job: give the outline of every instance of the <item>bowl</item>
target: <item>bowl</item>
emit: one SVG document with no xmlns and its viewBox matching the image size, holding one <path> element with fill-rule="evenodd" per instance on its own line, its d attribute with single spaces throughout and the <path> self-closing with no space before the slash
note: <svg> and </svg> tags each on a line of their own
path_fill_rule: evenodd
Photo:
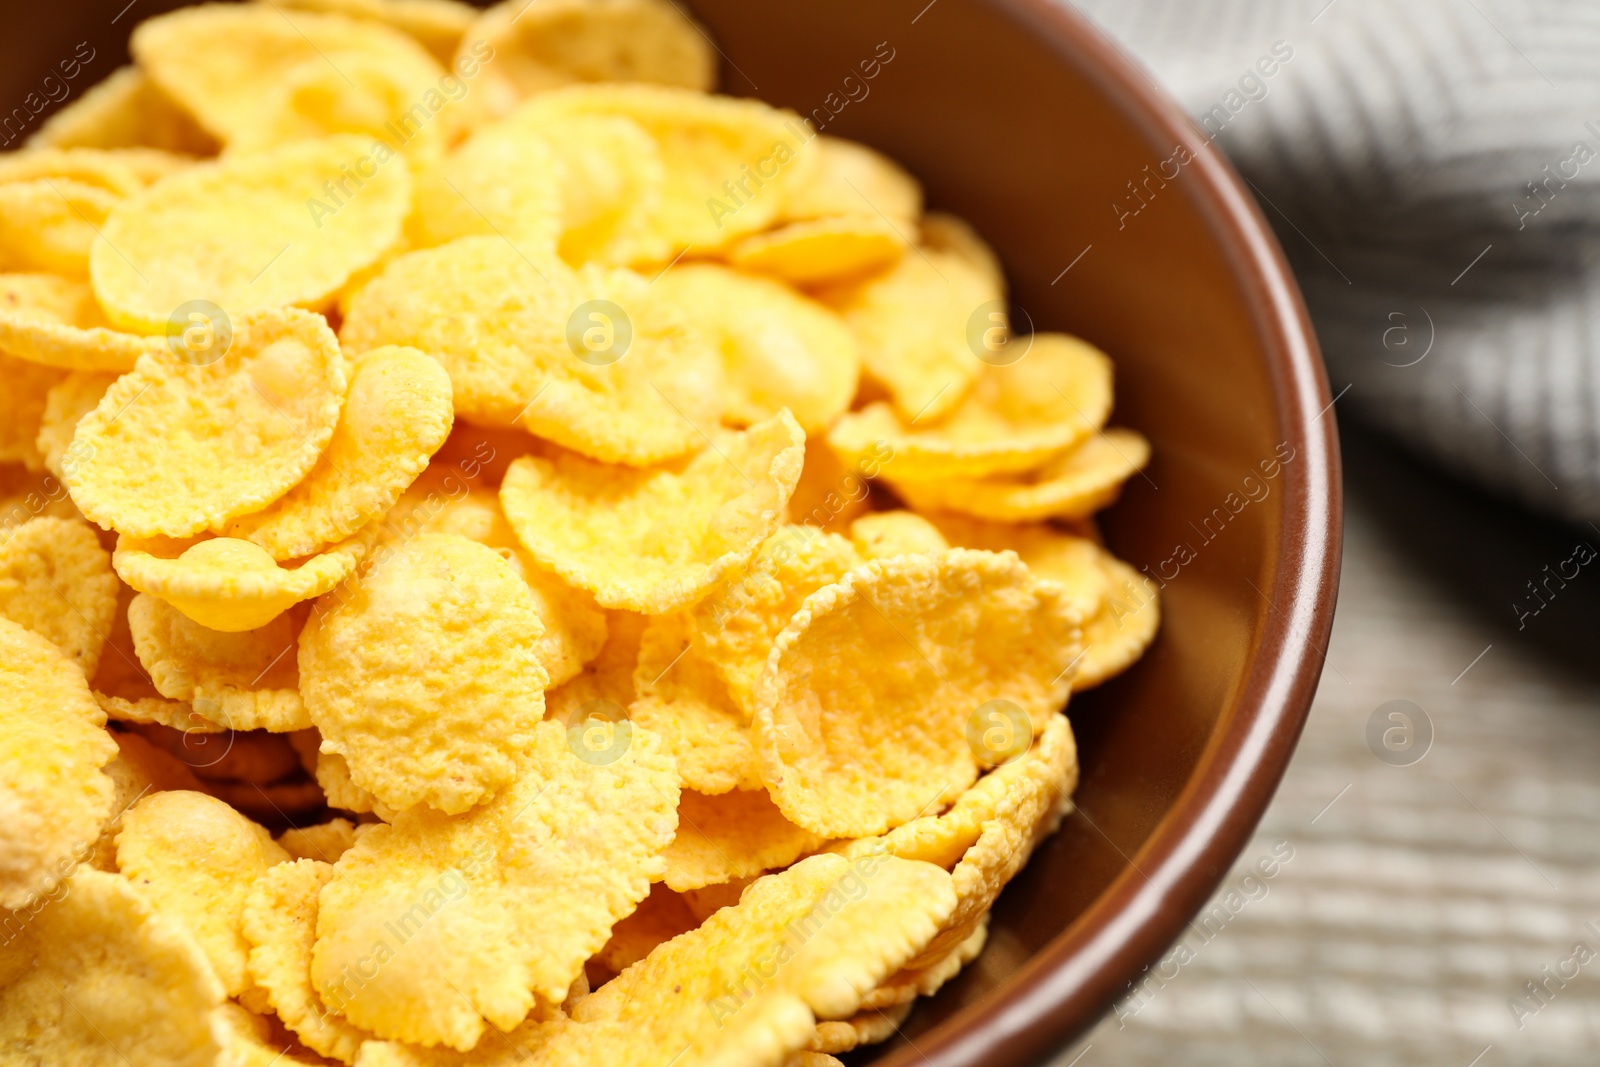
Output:
<svg viewBox="0 0 1600 1067">
<path fill-rule="evenodd" d="M 925 183 L 930 205 L 967 217 L 1004 258 L 1017 323 L 1079 334 L 1112 354 L 1117 370 L 1117 421 L 1148 436 L 1156 458 L 1102 519 L 1110 546 L 1163 585 L 1164 628 L 1151 650 L 1129 673 L 1070 703 L 1083 769 L 1076 810 L 999 899 L 985 956 L 912 1015 L 895 1041 L 851 1057 L 890 1067 L 1025 1064 L 1042 1059 L 1091 1026 L 1178 934 L 1218 885 L 1267 806 L 1294 747 L 1318 680 L 1335 600 L 1340 544 L 1340 495 L 1333 409 L 1313 333 L 1285 260 L 1247 190 L 1216 148 L 1144 74 L 1065 4 L 1041 0 L 809 0 L 805 4 L 696 0 L 692 6 L 724 56 L 723 89 L 797 109 L 825 132 L 862 140 L 900 160 Z M 81 62 L 69 99 L 122 63 L 133 24 L 177 3 L 150 0 L 109 20 L 98 4 L 22 5 L 0 51 L 1 141 L 37 126 L 43 81 L 64 58 Z"/>
</svg>

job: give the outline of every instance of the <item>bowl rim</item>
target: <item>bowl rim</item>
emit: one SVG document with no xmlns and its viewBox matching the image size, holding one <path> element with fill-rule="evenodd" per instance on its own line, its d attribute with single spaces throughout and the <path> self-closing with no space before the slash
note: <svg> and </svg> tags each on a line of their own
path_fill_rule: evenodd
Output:
<svg viewBox="0 0 1600 1067">
<path fill-rule="evenodd" d="M 1129 981 L 1166 950 L 1221 883 L 1265 812 L 1293 753 L 1320 679 L 1337 593 L 1342 542 L 1342 489 L 1333 401 L 1312 324 L 1281 247 L 1239 174 L 1170 96 L 1108 37 L 1061 0 L 982 0 L 1028 28 L 1101 90 L 1152 148 L 1183 144 L 1194 158 L 1186 167 L 1192 200 L 1243 285 L 1267 356 L 1275 409 L 1283 434 L 1298 453 L 1285 494 L 1276 574 L 1266 597 L 1268 613 L 1246 671 L 1181 793 L 1123 870 L 1085 912 L 997 988 L 876 1062 L 882 1067 L 964 1067 L 1032 1064 L 1046 1059 L 1093 1026 L 1127 989 Z"/>
</svg>

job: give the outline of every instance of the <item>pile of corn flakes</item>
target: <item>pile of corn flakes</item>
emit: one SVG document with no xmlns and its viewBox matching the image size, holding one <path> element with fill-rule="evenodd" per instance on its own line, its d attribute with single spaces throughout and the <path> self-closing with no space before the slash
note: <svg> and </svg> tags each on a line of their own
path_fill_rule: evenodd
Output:
<svg viewBox="0 0 1600 1067">
<path fill-rule="evenodd" d="M 1108 428 L 1113 375 L 1106 355 L 1066 334 L 1012 335 L 997 257 L 961 219 L 924 211 L 918 182 L 889 159 L 758 101 L 714 95 L 715 46 L 670 0 L 517 0 L 480 12 L 451 0 L 289 0 L 189 7 L 138 26 L 129 65 L 54 115 L 0 171 L 0 745 L 0 1044 L 7 1062 L 144 1065 L 835 1064 L 834 1055 L 894 1036 L 917 998 L 931 995 L 982 952 L 991 904 L 1069 809 L 1078 769 L 1065 699 L 1129 667 L 1155 636 L 1153 586 L 1100 545 L 1091 519 L 1150 456 L 1138 433 Z"/>
</svg>

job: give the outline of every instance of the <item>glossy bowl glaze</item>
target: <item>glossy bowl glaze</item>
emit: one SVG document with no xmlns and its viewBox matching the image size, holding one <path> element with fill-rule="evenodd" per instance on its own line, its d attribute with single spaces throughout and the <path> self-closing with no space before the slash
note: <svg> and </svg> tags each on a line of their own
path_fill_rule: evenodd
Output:
<svg viewBox="0 0 1600 1067">
<path fill-rule="evenodd" d="M 1017 322 L 1080 334 L 1109 352 L 1117 364 L 1117 423 L 1138 429 L 1153 441 L 1155 460 L 1103 520 L 1110 545 L 1163 584 L 1164 625 L 1155 646 L 1128 674 L 1070 704 L 1083 764 L 1076 811 L 999 899 L 985 956 L 911 1016 L 896 1041 L 849 1057 L 887 1067 L 1026 1064 L 1044 1058 L 1090 1026 L 1175 937 L 1219 883 L 1265 809 L 1289 759 L 1315 689 L 1333 613 L 1340 548 L 1340 494 L 1333 412 L 1313 333 L 1281 251 L 1240 179 L 1203 134 L 1116 48 L 1063 4 L 1045 0 L 813 0 L 802 3 L 694 0 L 692 6 L 723 53 L 725 90 L 797 109 L 827 132 L 866 141 L 900 160 L 924 182 L 931 204 L 968 218 L 1004 258 Z M 61 60 L 94 52 L 70 84 L 73 96 L 125 60 L 126 36 L 137 21 L 177 4 L 148 0 L 117 16 L 118 4 L 16 5 L 0 48 L 0 100 L 16 127 L 36 127 L 37 92 Z"/>
</svg>

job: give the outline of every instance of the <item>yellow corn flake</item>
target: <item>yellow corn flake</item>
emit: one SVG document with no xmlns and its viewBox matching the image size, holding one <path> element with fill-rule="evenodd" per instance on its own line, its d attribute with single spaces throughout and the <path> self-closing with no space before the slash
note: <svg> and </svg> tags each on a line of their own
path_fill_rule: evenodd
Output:
<svg viewBox="0 0 1600 1067">
<path fill-rule="evenodd" d="M 980 272 L 995 290 L 1003 292 L 1006 286 L 1002 265 L 998 256 L 968 222 L 956 216 L 940 212 L 932 212 L 921 219 L 921 239 L 924 246 L 937 251 L 955 255 Z"/>
<path fill-rule="evenodd" d="M 116 841 L 119 871 L 136 882 L 159 913 L 188 931 L 202 948 L 229 996 L 237 996 L 252 985 L 246 968 L 249 948 L 240 928 L 243 905 L 255 880 L 274 864 L 286 861 L 289 855 L 271 840 L 269 833 L 222 802 L 198 792 L 167 791 L 150 794 L 123 815 L 123 828 Z"/>
<path fill-rule="evenodd" d="M 527 586 L 494 549 L 452 534 L 423 534 L 402 545 L 319 607 L 299 639 L 300 689 L 311 718 L 321 732 L 323 750 L 346 757 L 353 782 L 396 811 L 422 803 L 458 814 L 494 795 L 520 773 L 520 758 L 543 711 L 547 676 L 536 654 L 542 626 Z"/>
<path fill-rule="evenodd" d="M 656 883 L 635 911 L 616 924 L 609 940 L 591 963 L 598 962 L 612 977 L 641 960 L 661 944 L 696 927 L 699 921 L 682 895 L 670 889 L 663 883 Z"/>
<path fill-rule="evenodd" d="M 907 232 L 885 217 L 861 214 L 802 220 L 742 239 L 726 251 L 728 262 L 743 271 L 772 275 L 797 287 L 840 285 L 889 268 L 901 258 L 908 246 Z"/>
<path fill-rule="evenodd" d="M 829 1055 L 851 1051 L 857 1047 L 879 1043 L 896 1034 L 910 1011 L 909 1003 L 864 1011 L 846 1020 L 818 1022 L 814 1035 L 804 1051 Z"/>
<path fill-rule="evenodd" d="M 56 369 L 0 355 L 0 374 L 5 377 L 6 387 L 0 401 L 0 463 L 21 463 L 34 472 L 45 469 L 44 458 L 37 443 L 47 407 L 49 391 L 62 381 L 65 373 Z"/>
<path fill-rule="evenodd" d="M 789 1054 L 782 1062 L 782 1067 L 843 1067 L 842 1061 L 831 1055 L 803 1049 Z"/>
<path fill-rule="evenodd" d="M 79 869 L 58 899 L 39 909 L 15 939 L 0 947 L 0 1045 L 15 1062 L 93 1067 L 126 1067 L 129 1062 L 158 1063 L 175 1067 L 212 1067 L 219 1051 L 210 1026 L 210 1013 L 224 1001 L 224 992 L 201 950 L 187 932 L 165 917 L 127 878 L 97 870 Z"/>
<path fill-rule="evenodd" d="M 6 619 L 0 619 L 0 809 L 8 813 L 0 825 L 0 908 L 13 909 L 38 903 L 38 893 L 54 888 L 91 849 L 111 808 L 115 792 L 112 780 L 99 770 L 117 756 L 117 746 L 102 728 L 106 718 L 90 692 L 82 674 L 50 641 Z"/>
<path fill-rule="evenodd" d="M 600 652 L 607 639 L 606 613 L 588 596 L 537 565 L 522 548 L 501 509 L 497 492 L 475 487 L 431 506 L 424 503 L 412 517 L 412 534 L 427 532 L 457 534 L 497 550 L 528 585 L 545 630 L 536 643 L 538 658 L 545 669 L 552 689 L 578 676 Z"/>
<path fill-rule="evenodd" d="M 821 136 L 815 141 L 819 162 L 808 180 L 790 187 L 783 208 L 783 218 L 791 221 L 828 219 L 843 216 L 882 216 L 899 226 L 914 227 L 922 213 L 923 193 L 915 179 L 891 159 L 862 144 L 833 136 Z"/>
<path fill-rule="evenodd" d="M 337 340 L 320 316 L 292 309 L 256 313 L 235 320 L 231 349 L 219 359 L 203 364 L 191 363 L 168 351 L 141 355 L 135 370 L 114 382 L 95 411 L 81 419 L 74 441 L 75 459 L 64 478 L 78 505 L 90 520 L 136 538 L 187 537 L 263 507 L 284 494 L 312 468 L 335 430 L 347 383 Z"/>
<path fill-rule="evenodd" d="M 721 362 L 716 352 L 664 306 L 643 278 L 625 271 L 576 273 L 551 252 L 517 249 L 500 237 L 469 237 L 400 257 L 353 300 L 341 334 L 348 349 L 359 353 L 383 344 L 411 345 L 440 360 L 453 380 L 456 413 L 466 420 L 492 426 L 516 425 L 608 463 L 650 464 L 681 455 L 703 443 L 700 427 L 713 428 L 720 414 Z"/>
<path fill-rule="evenodd" d="M 574 753 L 563 725 L 546 721 L 534 729 L 528 771 L 493 800 L 464 817 L 451 818 L 424 808 L 398 814 L 393 824 L 368 830 L 336 864 L 334 877 L 321 892 L 312 976 L 320 1001 L 380 1037 L 470 1050 L 484 1033 L 486 1021 L 504 1031 L 519 1025 L 538 1002 L 560 1004 L 588 958 L 603 947 L 614 924 L 643 900 L 665 865 L 659 854 L 674 836 L 678 791 L 676 773 L 654 736 L 633 730 L 627 750 L 608 762 L 588 762 Z M 441 998 L 437 990 L 450 985 L 461 995 Z"/>
<path fill-rule="evenodd" d="M 348 1063 L 354 1062 L 361 1043 L 371 1036 L 325 1008 L 318 1000 L 310 978 L 318 915 L 318 895 L 335 875 L 331 863 L 303 857 L 267 869 L 251 888 L 241 912 L 240 927 L 248 944 L 248 968 L 252 979 L 278 1018 L 302 1043 L 319 1054 Z"/>
<path fill-rule="evenodd" d="M 102 548 L 93 529 L 80 520 L 40 517 L 26 522 L 0 541 L 0 615 L 52 641 L 88 678 L 94 676 L 116 610 L 118 583 L 111 569 L 109 554 Z"/>
<path fill-rule="evenodd" d="M 932 519 L 944 535 L 956 546 L 995 552 L 1014 550 L 1036 576 L 1060 584 L 1077 613 L 1087 622 L 1099 612 L 1110 589 L 1102 562 L 1105 553 L 1092 539 L 1071 534 L 1048 524 L 1008 525 L 980 521 L 947 514 L 933 514 Z"/>
<path fill-rule="evenodd" d="M 888 1011 L 897 1005 L 908 1005 L 918 997 L 932 996 L 967 965 L 978 957 L 986 944 L 988 931 L 988 914 L 975 925 L 970 935 L 943 956 L 923 966 L 903 970 L 863 998 L 863 1009 Z"/>
<path fill-rule="evenodd" d="M 81 279 L 90 273 L 91 247 L 112 211 L 123 199 L 103 186 L 65 177 L 44 177 L 0 183 L 0 262 L 7 271 L 44 271 Z"/>
<path fill-rule="evenodd" d="M 376 800 L 371 793 L 355 785 L 350 776 L 349 765 L 343 756 L 332 752 L 316 752 L 311 771 L 329 807 L 360 814 L 371 813 L 376 814 L 381 818 L 392 819 L 394 811 Z"/>
<path fill-rule="evenodd" d="M 816 165 L 817 152 L 809 145 L 814 136 L 797 115 L 753 100 L 707 95 L 685 89 L 643 84 L 574 86 L 539 95 L 523 104 L 507 121 L 540 123 L 554 117 L 588 115 L 619 116 L 637 123 L 654 139 L 665 171 L 660 200 L 649 229 L 667 258 L 692 247 L 706 254 L 748 234 L 766 229 L 778 216 L 789 188 L 805 181 Z"/>
<path fill-rule="evenodd" d="M 952 547 L 935 525 L 913 511 L 895 510 L 865 515 L 855 520 L 850 527 L 850 534 L 853 545 L 863 559 L 870 560 L 908 554 L 941 554 Z"/>
<path fill-rule="evenodd" d="M 1100 684 L 1130 667 L 1153 641 L 1160 624 L 1159 599 L 1155 583 L 1134 568 L 1099 549 L 1099 563 L 1105 575 L 1108 590 L 1098 612 L 1087 618 L 1083 628 L 1084 644 L 1083 655 L 1071 677 L 1074 690 L 1081 691 Z"/>
<path fill-rule="evenodd" d="M 615 716 L 614 708 L 627 709 L 635 699 L 634 676 L 639 657 L 642 633 L 649 620 L 645 616 L 623 611 L 604 612 L 605 640 L 599 651 L 584 667 L 580 673 L 546 694 L 547 717 L 564 723 L 585 715 L 578 710 L 586 705 L 605 709 Z"/>
<path fill-rule="evenodd" d="M 129 604 L 128 617 L 134 647 L 155 688 L 167 699 L 187 703 L 195 716 L 231 730 L 245 731 L 263 729 L 281 733 L 310 727 L 310 721 L 298 690 L 296 636 L 304 620 L 304 612 L 285 612 L 258 629 L 234 632 L 215 631 L 196 623 L 159 598 L 142 592 Z"/>
<path fill-rule="evenodd" d="M 824 840 L 787 821 L 765 791 L 735 791 L 712 797 L 686 790 L 680 796 L 677 835 L 666 853 L 665 884 L 672 890 L 682 892 L 787 866 L 803 855 L 816 849 Z"/>
<path fill-rule="evenodd" d="M 847 532 L 849 524 L 857 517 L 871 510 L 868 477 L 863 471 L 846 468 L 823 438 L 812 438 L 807 441 L 802 475 L 789 502 L 788 511 L 791 521 L 819 528 L 829 532 Z"/>
<path fill-rule="evenodd" d="M 689 623 L 681 612 L 649 618 L 641 637 L 632 688 L 636 695 L 626 714 L 634 724 L 661 736 L 668 751 L 674 756 L 684 786 L 707 796 L 735 789 L 760 790 L 762 785 L 749 730 L 749 716 L 736 705 L 714 669 L 690 649 Z"/>
<path fill-rule="evenodd" d="M 160 333 L 194 301 L 209 302 L 232 318 L 237 348 L 245 318 L 254 312 L 294 305 L 325 310 L 352 276 L 370 265 L 396 243 L 411 201 L 411 177 L 404 163 L 386 162 L 370 137 L 346 134 L 227 157 L 187 169 L 116 205 L 90 255 L 90 275 L 97 299 L 114 325 L 137 332 Z"/>
<path fill-rule="evenodd" d="M 45 468 L 60 478 L 80 420 L 97 407 L 106 392 L 120 375 L 113 372 L 75 371 L 69 373 L 49 389 L 35 442 Z M 77 463 L 78 453 L 73 453 L 72 463 Z"/>
<path fill-rule="evenodd" d="M 353 845 L 355 841 L 368 824 L 355 824 L 344 818 L 336 817 L 323 823 L 301 828 L 287 829 L 276 838 L 278 844 L 294 859 L 311 859 L 331 864 Z"/>
<path fill-rule="evenodd" d="M 1003 294 L 987 278 L 955 254 L 919 249 L 902 256 L 891 269 L 861 281 L 819 290 L 819 299 L 837 310 L 856 334 L 866 372 L 887 390 L 900 417 L 919 426 L 942 419 L 959 407 L 983 368 L 968 335 L 974 312 L 993 310 L 1004 328 Z"/>
<path fill-rule="evenodd" d="M 1035 723 L 1063 707 L 1068 692 L 1064 672 L 1079 651 L 1079 620 L 1056 585 L 1036 582 L 1016 556 L 957 549 L 940 557 L 902 556 L 870 563 L 811 596 L 778 639 L 757 691 L 753 728 L 764 779 L 779 807 L 792 822 L 828 837 L 858 837 L 881 833 L 955 799 L 978 776 L 979 758 L 967 737 L 969 720 L 987 701 L 1008 700 Z"/>
<path fill-rule="evenodd" d="M 264 547 L 277 561 L 299 558 L 347 538 L 389 510 L 445 441 L 452 424 L 451 384 L 441 365 L 415 349 L 382 347 L 365 354 L 356 364 L 338 424 L 322 456 L 303 481 L 264 510 L 232 521 L 226 535 L 247 540 Z"/>
<path fill-rule="evenodd" d="M 200 782 L 186 766 L 136 733 L 116 731 L 111 734 L 119 750 L 118 756 L 102 769 L 113 783 L 114 797 L 110 815 L 103 824 L 88 862 L 97 870 L 117 871 L 115 841 L 122 828 L 122 816 L 146 795 L 154 791 L 170 789 L 199 789 Z"/>
<path fill-rule="evenodd" d="M 465 236 L 495 236 L 509 243 L 514 249 L 547 258 L 554 250 L 562 229 L 563 192 L 553 147 L 546 139 L 515 127 L 501 125 L 485 128 L 425 170 L 417 177 L 415 210 L 408 227 L 417 247 L 431 247 Z M 506 182 L 506 174 L 517 174 L 516 182 Z"/>
<path fill-rule="evenodd" d="M 502 506 L 518 537 L 536 560 L 572 585 L 590 591 L 602 606 L 659 615 L 691 603 L 749 558 L 778 525 L 800 473 L 805 435 L 785 411 L 742 432 L 715 431 L 709 448 L 674 466 L 641 471 L 611 467 L 571 454 L 549 459 L 530 455 L 512 463 L 501 489 Z"/>
<path fill-rule="evenodd" d="M 317 1067 L 321 1062 L 297 1043 L 273 1016 L 257 1016 L 234 1002 L 226 1002 L 213 1011 L 211 1018 L 212 1032 L 220 1047 L 215 1067 L 295 1067 Z"/>
<path fill-rule="evenodd" d="M 170 700 L 158 696 L 126 697 L 108 695 L 96 689 L 95 698 L 109 719 L 132 724 L 165 726 L 183 732 L 185 736 L 224 733 L 226 728 L 197 714 L 188 702 Z M 97 677 L 97 683 L 103 678 L 103 674 Z"/>
<path fill-rule="evenodd" d="M 884 836 L 832 842 L 827 849 L 849 858 L 880 851 L 904 858 L 933 863 L 947 869 L 953 868 L 978 839 L 986 823 L 994 818 L 999 806 L 1031 769 L 1027 761 L 1033 757 L 1031 748 L 1029 755 L 1003 764 L 977 780 L 947 811 L 936 815 L 924 815 L 896 827 Z"/>
<path fill-rule="evenodd" d="M 143 71 L 133 66 L 123 66 L 48 117 L 28 142 L 29 148 L 60 148 L 87 147 L 104 149 L 147 148 L 199 156 L 215 153 L 217 142 L 197 125 L 192 117 L 158 89 Z"/>
<path fill-rule="evenodd" d="M 446 101 L 437 86 L 444 69 L 423 47 L 403 33 L 378 23 L 331 14 L 285 10 L 276 4 L 242 5 L 214 3 L 191 7 L 144 21 L 134 32 L 129 47 L 138 65 L 164 93 L 191 113 L 208 132 L 227 145 L 252 136 L 282 120 L 286 108 L 341 105 L 357 123 L 332 127 L 379 133 L 385 120 L 396 118 L 414 104 L 420 104 L 430 120 Z M 381 64 L 406 75 L 380 93 L 364 81 L 338 82 L 341 91 L 331 100 L 297 100 L 285 91 L 296 72 L 309 72 L 313 61 L 335 74 L 365 62 Z M 437 105 L 423 98 L 430 88 L 438 98 Z"/>
<path fill-rule="evenodd" d="M 909 483 L 1033 470 L 1088 438 L 1103 426 L 1111 410 L 1112 374 L 1109 358 L 1088 344 L 1065 334 L 1035 334 L 1025 355 L 1007 366 L 986 366 L 967 397 L 943 420 L 903 420 L 888 404 L 879 402 L 841 418 L 829 435 L 829 443 L 847 460 L 867 455 L 886 441 L 895 458 L 883 468 L 886 478 Z"/>
<path fill-rule="evenodd" d="M 891 466 L 885 476 L 894 491 L 917 509 L 952 512 L 1012 524 L 1053 518 L 1082 518 L 1115 503 L 1124 482 L 1147 464 L 1150 454 L 1149 443 L 1135 431 L 1113 428 L 1096 434 L 1050 460 L 1036 470 L 1020 474 L 971 478 L 949 477 L 923 481 L 897 478 Z"/>
<path fill-rule="evenodd" d="M 573 1007 L 578 1026 L 555 1035 L 550 1052 L 588 1048 L 587 1062 L 647 1062 L 648 1050 L 688 1049 L 679 1063 L 743 1062 L 776 1063 L 814 1037 L 816 1018 L 850 1018 L 857 1010 L 862 995 L 901 967 L 945 921 L 953 906 L 949 875 L 935 867 L 888 857 L 869 857 L 853 862 L 822 854 L 752 884 L 737 905 L 717 912 L 696 930 L 672 940 Z M 571 1062 L 555 1054 L 551 1062 Z"/>
<path fill-rule="evenodd" d="M 0 351 L 14 358 L 69 370 L 126 372 L 133 369 L 140 355 L 163 348 L 161 339 L 141 337 L 111 330 L 87 284 L 53 274 L 0 274 Z"/>
<path fill-rule="evenodd" d="M 118 197 L 128 196 L 140 190 L 144 184 L 138 173 L 111 153 L 91 148 L 64 149 L 58 148 L 37 148 L 4 154 L 0 159 L 0 184 L 41 179 L 64 179 L 99 188 Z"/>
<path fill-rule="evenodd" d="M 130 586 L 167 602 L 202 627 L 227 633 L 260 629 L 297 604 L 328 592 L 353 573 L 370 548 L 372 531 L 367 530 L 293 566 L 280 566 L 265 550 L 250 542 L 224 537 L 196 541 L 120 538 L 112 559 L 119 576 Z"/>
<path fill-rule="evenodd" d="M 691 609 L 691 639 L 697 654 L 716 669 L 746 723 L 755 706 L 754 692 L 775 641 L 808 596 L 819 589 L 834 582 L 863 561 L 847 539 L 805 526 L 789 525 L 770 536 L 747 566 L 730 576 Z"/>
<path fill-rule="evenodd" d="M 856 391 L 860 360 L 853 337 L 835 313 L 777 282 L 747 275 L 713 264 L 690 264 L 673 267 L 653 283 L 661 296 L 697 324 L 721 354 L 727 383 L 725 422 L 739 426 L 750 425 L 787 408 L 808 435 L 820 434 L 848 407 Z"/>
<path fill-rule="evenodd" d="M 930 966 L 962 944 L 986 918 L 1002 888 L 1024 867 L 1038 843 L 1053 833 L 1072 806 L 1070 798 L 1078 779 L 1078 763 L 1072 730 L 1065 716 L 1053 715 L 1039 731 L 1032 750 L 1015 764 L 1024 770 L 1012 779 L 992 818 L 984 822 L 980 836 L 951 873 L 959 904 L 941 932 L 908 966 L 913 969 Z"/>
<path fill-rule="evenodd" d="M 646 82 L 706 92 L 715 84 L 716 60 L 704 31 L 669 0 L 544 0 L 532 7 L 519 0 L 507 0 L 487 10 L 466 32 L 458 59 L 475 47 L 474 55 L 487 45 L 494 59 L 484 67 L 481 86 L 492 112 L 503 115 L 525 97 L 579 82 Z"/>
<path fill-rule="evenodd" d="M 290 0 L 289 7 L 381 22 L 417 40 L 441 63 L 449 64 L 467 30 L 480 13 L 476 8 L 454 0 Z"/>
<path fill-rule="evenodd" d="M 655 141 L 636 123 L 622 116 L 583 115 L 567 117 L 556 116 L 520 124 L 548 141 L 558 165 L 562 209 L 559 253 L 570 263 L 597 262 L 616 265 L 664 259 L 667 254 L 649 228 L 660 201 L 665 172 Z"/>
<path fill-rule="evenodd" d="M 352 171 L 358 175 L 342 192 L 361 190 L 355 182 L 371 176 L 372 169 L 388 165 L 396 151 L 415 163 L 437 159 L 467 123 L 465 88 L 459 80 L 449 79 L 432 58 L 416 48 L 393 51 L 369 51 L 357 48 L 299 60 L 282 72 L 280 80 L 263 91 L 257 105 L 262 113 L 253 124 L 235 129 L 228 137 L 229 152 L 259 150 L 339 134 L 360 134 L 369 144 L 360 161 L 350 160 Z M 342 206 L 338 197 L 331 194 L 323 201 L 330 210 Z"/>
</svg>

